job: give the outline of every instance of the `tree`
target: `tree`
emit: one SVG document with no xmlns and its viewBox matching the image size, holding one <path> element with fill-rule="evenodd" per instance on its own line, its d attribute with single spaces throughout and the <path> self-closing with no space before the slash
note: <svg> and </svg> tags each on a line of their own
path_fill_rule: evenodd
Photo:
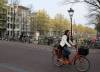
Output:
<svg viewBox="0 0 100 72">
<path fill-rule="evenodd" d="M 91 20 L 91 24 L 95 24 L 95 26 L 96 30 L 100 32 L 100 1 L 98 0 L 93 0 L 91 1 L 89 0 L 84 1 L 88 4 L 89 4 L 89 9 L 90 15 L 89 13 L 89 18 L 93 18 Z"/>
<path fill-rule="evenodd" d="M 49 21 L 49 17 L 45 10 L 40 10 L 34 14 L 32 18 L 33 18 L 33 26 L 32 26 L 34 31 L 39 31 L 40 35 L 46 35 L 47 31 L 48 33 L 48 27 L 49 29 L 48 25 Z"/>
<path fill-rule="evenodd" d="M 64 18 L 64 16 L 60 14 L 56 14 L 55 18 L 54 19 L 54 31 L 56 35 L 61 36 L 63 32 L 67 29 L 69 29 L 69 25 L 70 27 L 69 23 L 70 24 L 68 20 Z"/>
<path fill-rule="evenodd" d="M 75 35 L 77 39 L 78 36 L 78 38 L 81 37 L 87 38 L 87 37 L 92 35 L 96 35 L 96 31 L 93 29 L 89 27 L 85 26 L 81 25 L 83 24 L 79 24 L 77 25 L 73 25 L 77 27 L 74 28 L 73 26 L 73 31 L 76 31 L 74 29 L 78 30 L 77 31 L 77 34 Z"/>
<path fill-rule="evenodd" d="M 4 4 L 6 4 L 5 0 L 0 0 L 0 36 L 3 36 L 6 29 L 6 11 L 7 13 L 6 5 Z"/>
<path fill-rule="evenodd" d="M 37 31 L 39 31 L 41 36 L 42 35 L 45 36 L 43 35 L 48 36 L 61 36 L 65 30 L 69 29 L 70 31 L 70 26 L 71 28 L 70 23 L 66 18 L 63 18 L 65 17 L 61 14 L 55 14 L 57 15 L 53 18 L 50 18 L 48 14 L 47 15 L 46 11 L 42 10 L 37 11 L 39 12 L 32 13 L 31 18 L 31 28 L 34 33 Z M 90 34 L 94 33 L 94 29 L 89 28 L 84 26 L 80 24 L 79 25 L 73 24 L 73 32 L 82 33 L 84 36 L 85 33 L 89 33 Z"/>
<path fill-rule="evenodd" d="M 31 25 L 33 32 L 38 31 L 39 31 L 41 35 L 50 35 L 50 33 L 51 33 L 56 36 L 61 36 L 64 31 L 65 30 L 70 28 L 69 25 L 70 27 L 69 23 L 70 24 L 68 20 L 64 18 L 64 16 L 60 14 L 57 14 L 54 19 L 52 19 L 47 15 L 45 11 L 41 10 L 37 11 L 39 12 L 33 13 L 33 14 L 31 18 Z"/>
<path fill-rule="evenodd" d="M 90 23 L 91 25 L 91 23 L 95 25 L 96 30 L 100 32 L 100 0 L 72 0 L 74 1 L 70 0 L 65 0 L 64 3 L 67 4 L 72 3 L 72 4 L 81 2 L 85 2 L 89 7 L 89 18 L 92 18 L 93 20 L 89 20 L 91 21 Z M 94 20 L 95 20 L 95 22 L 92 21 Z"/>
<path fill-rule="evenodd" d="M 5 0 L 0 0 L 0 5 L 1 7 L 4 6 Z"/>
</svg>

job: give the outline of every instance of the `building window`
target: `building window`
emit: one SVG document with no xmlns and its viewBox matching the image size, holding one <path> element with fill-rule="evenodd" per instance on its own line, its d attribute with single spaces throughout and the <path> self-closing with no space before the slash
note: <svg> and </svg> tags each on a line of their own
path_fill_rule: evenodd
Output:
<svg viewBox="0 0 100 72">
<path fill-rule="evenodd" d="M 8 17 L 7 20 L 10 21 L 10 17 Z"/>
<path fill-rule="evenodd" d="M 11 21 L 12 23 L 13 19 L 11 16 Z"/>
<path fill-rule="evenodd" d="M 11 31 L 9 31 L 9 36 L 11 36 Z"/>
<path fill-rule="evenodd" d="M 12 37 L 13 33 L 11 30 L 11 35 Z"/>
<path fill-rule="evenodd" d="M 14 25 L 10 24 L 10 28 L 13 28 L 13 26 Z"/>
<path fill-rule="evenodd" d="M 8 22 L 7 27 L 8 29 L 10 24 Z"/>
<path fill-rule="evenodd" d="M 9 36 L 9 31 L 7 31 L 7 35 Z"/>
</svg>

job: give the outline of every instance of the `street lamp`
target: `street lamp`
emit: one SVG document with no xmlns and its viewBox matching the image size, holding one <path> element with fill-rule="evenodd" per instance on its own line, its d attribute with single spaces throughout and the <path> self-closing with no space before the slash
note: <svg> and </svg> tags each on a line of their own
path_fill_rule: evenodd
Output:
<svg viewBox="0 0 100 72">
<path fill-rule="evenodd" d="M 71 41 L 73 41 L 72 30 L 72 19 L 74 12 L 74 11 L 71 7 L 69 11 L 68 9 L 69 17 L 70 15 L 71 25 Z"/>
</svg>

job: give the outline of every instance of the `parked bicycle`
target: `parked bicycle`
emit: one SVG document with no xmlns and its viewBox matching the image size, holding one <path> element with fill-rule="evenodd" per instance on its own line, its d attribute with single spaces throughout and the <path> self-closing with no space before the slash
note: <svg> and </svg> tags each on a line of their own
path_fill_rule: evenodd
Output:
<svg viewBox="0 0 100 72">
<path fill-rule="evenodd" d="M 90 68 L 90 62 L 87 58 L 86 56 L 89 54 L 89 45 L 83 45 L 85 46 L 77 47 L 79 46 L 75 47 L 75 52 L 76 52 L 73 58 L 71 60 L 70 58 L 70 63 L 68 64 L 74 65 L 76 70 L 79 72 L 87 72 Z M 58 59 L 59 51 L 60 50 L 56 47 L 57 48 L 53 48 L 52 53 L 52 60 L 53 64 L 55 64 L 57 66 L 67 65 L 65 64 Z M 61 57 L 63 58 L 64 55 L 62 53 Z"/>
</svg>

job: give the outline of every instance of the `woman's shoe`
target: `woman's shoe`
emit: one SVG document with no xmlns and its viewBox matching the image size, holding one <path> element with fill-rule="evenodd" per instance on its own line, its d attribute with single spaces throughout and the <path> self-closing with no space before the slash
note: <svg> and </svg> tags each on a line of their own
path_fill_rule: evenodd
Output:
<svg viewBox="0 0 100 72">
<path fill-rule="evenodd" d="M 63 64 L 70 64 L 69 60 L 65 60 L 64 59 Z"/>
<path fill-rule="evenodd" d="M 63 64 L 63 59 L 61 58 L 57 60 L 62 64 Z"/>
</svg>

